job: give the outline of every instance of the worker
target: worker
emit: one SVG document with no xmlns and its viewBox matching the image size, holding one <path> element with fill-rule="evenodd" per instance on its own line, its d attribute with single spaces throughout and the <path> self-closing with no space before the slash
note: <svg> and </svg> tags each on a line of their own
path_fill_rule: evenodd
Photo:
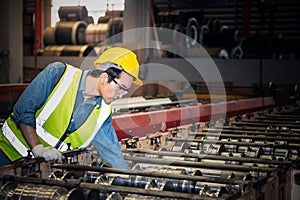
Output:
<svg viewBox="0 0 300 200">
<path fill-rule="evenodd" d="M 54 62 L 48 65 L 28 86 L 16 103 L 12 113 L 2 126 L 2 131 L 0 131 L 0 167 L 27 156 L 30 149 L 34 157 L 41 157 L 48 161 L 62 162 L 63 157 L 61 152 L 71 149 L 88 147 L 91 143 L 105 162 L 115 168 L 129 168 L 124 159 L 116 133 L 112 125 L 112 113 L 111 102 L 122 97 L 126 94 L 133 83 L 137 85 L 142 85 L 142 81 L 138 78 L 139 66 L 136 55 L 128 49 L 119 47 L 113 47 L 103 52 L 94 62 L 96 69 L 90 70 L 82 70 L 65 63 L 59 62 Z"/>
</svg>

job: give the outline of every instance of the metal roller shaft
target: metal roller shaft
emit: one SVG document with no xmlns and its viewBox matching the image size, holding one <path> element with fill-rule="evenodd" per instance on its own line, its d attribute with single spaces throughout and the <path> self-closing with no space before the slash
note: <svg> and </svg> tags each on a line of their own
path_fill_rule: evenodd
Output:
<svg viewBox="0 0 300 200">
<path fill-rule="evenodd" d="M 162 157 L 164 156 L 175 157 L 194 158 L 199 160 L 200 162 L 204 157 L 205 159 L 218 160 L 241 162 L 258 163 L 274 165 L 290 165 L 291 161 L 282 160 L 284 161 L 271 160 L 265 160 L 253 158 L 239 157 L 235 157 L 225 156 L 221 154 L 221 156 L 215 155 L 200 154 L 200 151 L 191 151 L 194 153 L 182 153 L 166 151 L 157 151 L 143 150 L 129 149 L 125 149 L 122 151 L 126 153 L 125 154 L 126 156 L 130 156 L 126 154 L 127 153 L 131 154 L 129 155 L 135 154 L 139 154 L 139 157 L 146 157 L 146 155 L 153 155 L 152 157 Z"/>
<path fill-rule="evenodd" d="M 181 180 L 200 181 L 204 181 L 221 183 L 230 184 L 242 184 L 246 183 L 244 181 L 234 180 L 220 179 L 212 177 L 193 176 L 187 175 L 183 175 L 163 174 L 155 172 L 139 171 L 128 170 L 120 169 L 104 168 L 88 166 L 67 165 L 59 164 L 54 164 L 53 167 L 55 168 L 59 168 L 69 170 L 73 170 L 92 171 L 96 171 L 106 173 L 113 173 L 120 174 L 135 175 L 153 177 L 161 178 L 176 179 Z M 259 168 L 251 167 L 253 168 L 248 168 L 248 172 L 250 170 L 255 170 L 259 171 L 260 170 L 266 171 L 268 172 L 273 170 L 270 168 Z M 175 163 L 175 165 L 180 166 L 185 166 L 184 163 L 191 163 L 189 162 L 185 162 L 183 163 L 182 161 L 178 163 Z M 247 168 L 238 165 L 239 169 L 247 171 Z M 143 158 L 142 163 L 148 163 L 145 161 L 149 160 L 150 159 L 144 159 Z M 230 166 L 226 168 L 232 170 L 233 170 L 232 166 Z M 167 164 L 164 162 L 156 161 L 161 164 Z M 208 167 L 213 166 L 211 165 L 202 165 Z M 214 168 L 219 168 L 215 166 Z M 197 167 L 197 165 L 194 166 Z"/>
</svg>

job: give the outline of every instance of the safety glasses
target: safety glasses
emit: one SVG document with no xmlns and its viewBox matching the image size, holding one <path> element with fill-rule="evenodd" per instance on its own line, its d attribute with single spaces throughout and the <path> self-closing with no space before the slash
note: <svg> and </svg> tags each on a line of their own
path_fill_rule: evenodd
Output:
<svg viewBox="0 0 300 200">
<path fill-rule="evenodd" d="M 116 84 L 118 88 L 124 92 L 124 95 L 128 93 L 130 91 L 128 90 L 130 89 L 126 88 L 119 83 L 114 79 L 111 80 Z"/>
</svg>

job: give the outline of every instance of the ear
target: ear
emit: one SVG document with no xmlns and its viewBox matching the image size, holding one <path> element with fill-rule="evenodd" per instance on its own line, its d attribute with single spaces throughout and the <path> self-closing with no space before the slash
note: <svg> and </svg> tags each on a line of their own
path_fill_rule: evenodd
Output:
<svg viewBox="0 0 300 200">
<path fill-rule="evenodd" d="M 101 83 L 107 83 L 109 78 L 108 74 L 105 72 L 103 73 L 101 73 L 99 78 L 100 78 Z"/>
</svg>

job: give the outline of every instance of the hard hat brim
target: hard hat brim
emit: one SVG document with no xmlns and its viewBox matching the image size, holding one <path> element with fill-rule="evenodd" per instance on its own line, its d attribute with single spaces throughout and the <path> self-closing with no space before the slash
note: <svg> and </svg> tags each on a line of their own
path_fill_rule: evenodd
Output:
<svg viewBox="0 0 300 200">
<path fill-rule="evenodd" d="M 143 82 L 139 79 L 136 79 L 132 82 L 136 85 L 141 86 L 143 85 Z"/>
</svg>

